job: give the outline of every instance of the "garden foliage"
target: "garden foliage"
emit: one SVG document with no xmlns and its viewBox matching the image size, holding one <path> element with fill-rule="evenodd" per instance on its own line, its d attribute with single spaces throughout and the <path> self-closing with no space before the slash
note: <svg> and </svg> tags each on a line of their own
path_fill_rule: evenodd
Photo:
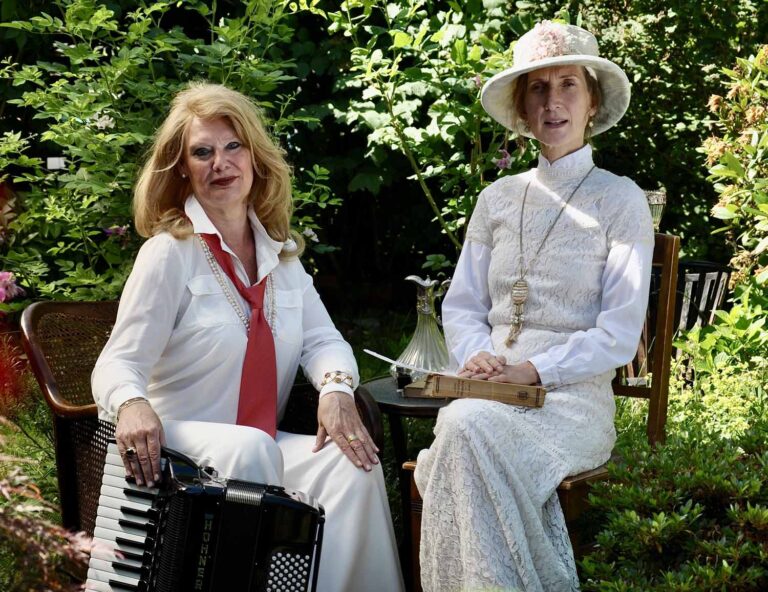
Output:
<svg viewBox="0 0 768 592">
<path fill-rule="evenodd" d="M 617 422 L 622 429 L 618 447 L 620 460 L 608 466 L 612 479 L 592 488 L 592 508 L 587 518 L 596 534 L 597 548 L 580 562 L 582 590 L 600 592 L 671 592 L 725 590 L 732 592 L 758 592 L 768 588 L 768 440 L 768 394 L 765 389 L 765 373 L 740 367 L 701 379 L 691 390 L 681 382 L 673 383 L 668 428 L 668 443 L 652 451 L 644 442 L 642 415 L 645 409 L 624 401 Z"/>
<path fill-rule="evenodd" d="M 295 226 L 311 240 L 320 263 L 324 230 L 346 246 L 344 263 L 323 261 L 354 281 L 368 272 L 387 288 L 417 265 L 447 272 L 455 258 L 478 193 L 498 176 L 518 172 L 532 164 L 534 144 L 514 141 L 479 108 L 479 89 L 489 77 L 511 63 L 514 41 L 542 17 L 581 23 L 599 34 L 602 54 L 622 65 L 634 86 L 631 108 L 617 128 L 593 139 L 599 165 L 634 179 L 644 188 L 664 187 L 669 201 L 662 228 L 683 237 L 684 254 L 713 258 L 728 249 L 735 269 L 733 305 L 711 325 L 678 338 L 682 355 L 671 391 L 667 445 L 651 451 L 645 444 L 643 407 L 622 400 L 618 417 L 620 461 L 611 468 L 613 479 L 595 489 L 590 520 L 599 546 L 579 564 L 584 591 L 768 590 L 767 373 L 768 197 L 766 181 L 768 51 L 760 37 L 768 27 L 768 3 L 751 1 L 683 0 L 673 6 L 660 0 L 590 0 L 555 2 L 392 0 L 247 0 L 134 2 L 130 0 L 32 0 L 25 15 L 18 0 L 2 2 L 2 18 L 15 14 L 25 18 L 1 24 L 0 37 L 16 41 L 19 51 L 0 62 L 1 96 L 9 100 L 0 106 L 0 181 L 13 181 L 21 197 L 0 205 L 2 227 L 0 301 L 21 296 L 18 279 L 30 298 L 104 299 L 118 296 L 139 242 L 131 225 L 130 197 L 139 165 L 174 93 L 192 79 L 219 81 L 248 94 L 260 105 L 291 161 L 297 162 Z M 0 565 L 10 565 L 9 550 L 39 553 L 46 535 L 50 562 L 20 564 L 15 589 L 30 589 L 46 578 L 65 589 L 79 560 L 26 476 L 4 468 L 0 478 L 1 537 L 13 542 L 0 549 Z M 29 391 L 15 373 L 0 375 L 3 393 Z M 430 426 L 409 424 L 411 440 L 428 445 Z M 45 482 L 42 498 L 56 499 L 51 472 L 33 476 Z M 0 355 L 14 365 L 19 361 L 13 344 L 1 341 Z M 65 169 L 51 170 L 41 156 L 64 157 Z M 53 467 L 44 453 L 23 469 Z M 2 411 L 27 417 L 11 396 Z M 382 337 L 379 326 L 365 334 L 365 346 Z M 33 46 L 41 46 L 39 59 L 23 59 Z M 350 224 L 351 208 L 364 212 Z"/>
<path fill-rule="evenodd" d="M 226 84 L 252 97 L 269 117 L 274 134 L 285 142 L 300 119 L 292 110 L 295 64 L 284 49 L 293 37 L 292 14 L 287 2 L 251 0 L 242 4 L 242 17 L 220 18 L 203 2 L 157 2 L 135 8 L 118 19 L 113 11 L 94 0 L 56 0 L 52 12 L 2 25 L 36 35 L 39 43 L 54 45 L 57 58 L 32 64 L 18 64 L 6 57 L 0 67 L 0 78 L 23 89 L 22 96 L 9 102 L 32 111 L 44 127 L 32 136 L 21 130 L 7 131 L 0 139 L 0 181 L 8 178 L 25 188 L 23 207 L 11 224 L 2 258 L 4 268 L 12 269 L 34 297 L 50 298 L 106 299 L 118 296 L 139 244 L 131 225 L 131 194 L 136 175 L 155 129 L 168 108 L 172 96 L 190 80 L 202 79 Z M 338 203 L 326 185 L 327 171 L 317 166 L 303 173 L 295 186 L 296 207 L 294 225 L 313 239 L 317 209 Z M 42 147 L 47 155 L 65 158 L 63 170 L 51 170 L 39 155 Z M 165 21 L 181 16 L 191 25 L 186 29 Z"/>
<path fill-rule="evenodd" d="M 734 269 L 733 284 L 745 284 L 754 281 L 768 294 L 768 45 L 762 45 L 754 55 L 738 59 L 734 67 L 723 70 L 728 79 L 726 96 L 713 95 L 708 104 L 716 119 L 715 134 L 705 141 L 703 147 L 710 169 L 710 178 L 720 198 L 713 210 L 713 215 L 725 223 L 733 250 L 731 265 Z"/>
<path fill-rule="evenodd" d="M 353 42 L 349 70 L 340 76 L 341 87 L 358 89 L 357 96 L 342 106 L 336 106 L 333 114 L 356 130 L 367 134 L 370 158 L 388 158 L 387 152 L 376 151 L 381 147 L 401 152 L 407 159 L 412 177 L 418 184 L 441 230 L 453 246 L 453 257 L 460 248 L 465 227 L 481 189 L 501 174 L 521 171 L 532 157 L 526 142 L 520 151 L 503 128 L 493 123 L 480 106 L 479 93 L 485 81 L 511 62 L 510 40 L 528 30 L 534 23 L 533 15 L 525 13 L 504 18 L 507 11 L 503 2 L 448 2 L 442 8 L 428 2 L 377 2 L 351 0 L 342 2 L 338 11 L 328 13 L 330 34 L 342 33 Z M 446 258 L 433 256 L 428 262 L 438 269 Z"/>
</svg>

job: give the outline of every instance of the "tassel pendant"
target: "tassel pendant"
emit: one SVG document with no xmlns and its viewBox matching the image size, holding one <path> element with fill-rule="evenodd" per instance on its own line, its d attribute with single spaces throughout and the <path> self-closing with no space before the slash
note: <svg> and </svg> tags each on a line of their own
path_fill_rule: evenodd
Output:
<svg viewBox="0 0 768 592">
<path fill-rule="evenodd" d="M 524 320 L 524 306 L 528 296 L 528 283 L 521 277 L 512 284 L 512 303 L 514 307 L 509 333 L 505 341 L 507 347 L 511 346 L 517 339 L 522 329 L 522 325 Z"/>
</svg>

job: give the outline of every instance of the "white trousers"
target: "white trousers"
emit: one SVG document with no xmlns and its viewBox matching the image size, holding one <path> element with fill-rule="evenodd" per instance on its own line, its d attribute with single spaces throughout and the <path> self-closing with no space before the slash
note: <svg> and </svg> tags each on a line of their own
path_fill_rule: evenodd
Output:
<svg viewBox="0 0 768 592">
<path fill-rule="evenodd" d="M 251 427 L 207 422 L 165 420 L 163 424 L 168 446 L 190 456 L 203 466 L 210 465 L 216 469 L 221 477 L 285 486 L 313 496 L 323 505 L 326 515 L 317 590 L 321 592 L 403 591 L 403 583 L 381 465 L 376 463 L 370 473 L 355 467 L 332 441 L 316 453 L 311 452 L 316 437 L 278 431 L 276 441 L 263 431 Z"/>
</svg>

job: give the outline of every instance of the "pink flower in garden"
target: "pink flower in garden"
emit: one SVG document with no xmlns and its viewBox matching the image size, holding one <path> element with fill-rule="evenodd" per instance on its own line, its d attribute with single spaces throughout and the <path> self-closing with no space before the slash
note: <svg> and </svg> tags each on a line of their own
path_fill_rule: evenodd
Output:
<svg viewBox="0 0 768 592">
<path fill-rule="evenodd" d="M 14 274 L 12 272 L 2 271 L 0 274 L 0 302 L 7 302 L 18 296 L 21 296 L 25 294 L 24 290 L 15 283 L 16 281 Z"/>
<path fill-rule="evenodd" d="M 123 236 L 127 233 L 128 227 L 127 225 L 120 226 L 116 225 L 112 226 L 104 229 L 105 234 L 109 236 Z"/>
<path fill-rule="evenodd" d="M 497 168 L 502 169 L 507 169 L 511 167 L 511 156 L 506 149 L 499 149 L 499 153 L 501 154 L 501 157 L 497 159 L 492 159 Z"/>
<path fill-rule="evenodd" d="M 474 83 L 477 88 L 481 88 L 483 84 L 481 76 L 477 73 L 473 79 Z"/>
</svg>

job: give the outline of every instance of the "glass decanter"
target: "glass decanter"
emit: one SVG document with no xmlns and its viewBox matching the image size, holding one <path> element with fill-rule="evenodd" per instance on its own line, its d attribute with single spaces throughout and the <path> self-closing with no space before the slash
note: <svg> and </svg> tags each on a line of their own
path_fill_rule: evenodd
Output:
<svg viewBox="0 0 768 592">
<path fill-rule="evenodd" d="M 435 300 L 444 294 L 451 280 L 440 282 L 429 278 L 423 279 L 415 275 L 409 275 L 404 279 L 414 282 L 417 286 L 417 325 L 411 340 L 396 361 L 402 363 L 432 371 L 440 371 L 445 369 L 450 361 L 444 337 L 440 328 L 440 322 L 435 311 Z M 427 375 L 422 372 L 418 372 L 403 368 L 393 364 L 390 368 L 390 373 L 396 378 L 399 388 L 410 382 L 420 380 Z"/>
</svg>

